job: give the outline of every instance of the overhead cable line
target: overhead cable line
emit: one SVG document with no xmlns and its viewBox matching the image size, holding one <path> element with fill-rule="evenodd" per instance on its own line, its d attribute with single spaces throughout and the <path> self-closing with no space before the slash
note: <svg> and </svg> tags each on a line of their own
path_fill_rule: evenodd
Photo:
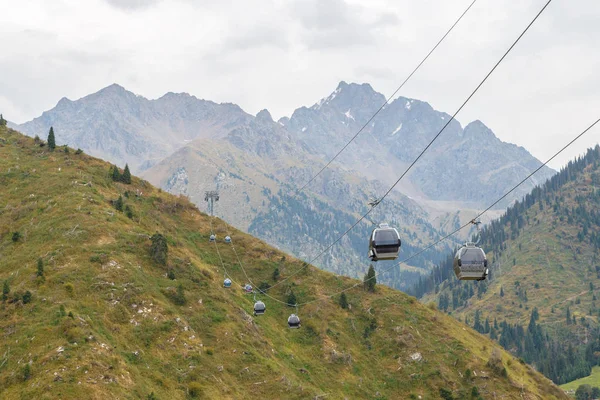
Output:
<svg viewBox="0 0 600 400">
<path fill-rule="evenodd" d="M 372 116 L 346 144 L 337 152 L 333 158 L 329 160 L 325 166 L 323 167 L 299 189 L 297 189 L 297 192 L 301 192 L 321 174 L 358 136 L 385 107 L 396 95 L 434 52 L 476 2 L 478 0 L 473 0 L 454 23 L 423 59 L 420 62 L 405 79 L 397 89 L 392 93 Z"/>
<path fill-rule="evenodd" d="M 234 280 L 233 278 L 228 272 L 226 268 L 223 260 L 219 251 L 216 239 L 212 242 L 215 244 L 215 248 L 222 267 L 224 271 L 225 276 L 230 279 L 233 283 L 243 288 L 244 286 Z M 210 228 L 211 232 L 211 236 L 216 236 L 213 229 L 212 220 L 213 216 L 209 216 Z"/>
<path fill-rule="evenodd" d="M 465 224 L 421 250 L 385 269 L 376 273 L 373 277 L 366 279 L 354 285 L 333 294 L 325 296 L 324 298 L 314 300 L 298 304 L 298 306 L 301 306 L 324 300 L 330 298 L 357 287 L 387 271 L 406 262 L 432 248 L 454 235 L 471 224 L 472 220 Z M 546 161 L 493 203 L 477 215 L 474 219 L 475 221 L 495 206 L 541 169 L 545 166 L 577 140 L 599 123 L 600 119 L 599 118 Z"/>
<path fill-rule="evenodd" d="M 362 221 L 385 199 L 407 174 L 423 155 L 432 145 L 446 128 L 455 118 L 457 114 L 461 111 L 497 68 L 512 50 L 547 7 L 553 0 L 548 0 L 542 8 L 531 21 L 492 68 L 461 105 L 448 120 L 440 130 L 403 173 L 390 188 L 386 191 L 384 195 L 377 200 L 365 214 L 361 216 L 358 220 L 339 237 L 313 258 L 304 266 L 294 272 L 281 281 L 271 287 L 272 288 L 277 286 L 298 273 L 319 258 L 329 250 L 351 231 L 355 227 Z"/>
</svg>

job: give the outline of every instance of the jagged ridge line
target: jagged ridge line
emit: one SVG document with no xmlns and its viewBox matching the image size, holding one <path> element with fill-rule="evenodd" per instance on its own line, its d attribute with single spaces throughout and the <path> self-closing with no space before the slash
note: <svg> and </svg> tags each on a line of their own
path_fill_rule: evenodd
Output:
<svg viewBox="0 0 600 400">
<path fill-rule="evenodd" d="M 359 130 L 338 152 L 332 159 L 305 184 L 301 188 L 296 191 L 297 193 L 301 192 L 321 174 L 358 136 L 396 95 L 425 62 L 456 26 L 475 3 L 478 0 L 473 0 L 473 1 L 460 16 L 449 29 L 429 52 L 414 69 L 405 79 L 397 89 L 385 101 L 373 115 Z"/>
</svg>

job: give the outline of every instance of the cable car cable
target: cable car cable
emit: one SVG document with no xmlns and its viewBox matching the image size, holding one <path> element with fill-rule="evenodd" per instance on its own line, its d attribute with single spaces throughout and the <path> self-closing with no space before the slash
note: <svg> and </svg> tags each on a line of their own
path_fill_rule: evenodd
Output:
<svg viewBox="0 0 600 400">
<path fill-rule="evenodd" d="M 302 306 L 333 297 L 349 290 L 353 289 L 378 276 L 382 273 L 402 264 L 432 248 L 441 242 L 446 240 L 471 224 L 471 220 L 449 234 L 445 236 L 421 250 L 420 251 L 385 269 L 376 273 L 373 277 L 362 281 L 352 286 L 330 295 L 327 295 L 323 298 L 310 301 L 298 304 L 298 306 Z M 577 140 L 599 123 L 600 119 L 598 119 L 594 122 L 562 148 L 512 188 L 484 210 L 477 215 L 474 219 L 478 219 L 484 214 L 491 209 L 515 190 L 532 176 L 545 166 Z"/>
<path fill-rule="evenodd" d="M 385 199 L 407 174 L 423 155 L 432 145 L 445 129 L 455 118 L 457 114 L 461 111 L 497 68 L 512 50 L 529 29 L 552 1 L 548 0 L 546 3 L 507 50 L 471 93 L 467 98 L 429 143 L 396 181 L 374 205 L 340 236 L 317 255 L 307 262 L 307 265 L 302 267 L 281 281 L 272 286 L 272 288 L 277 286 L 298 273 L 323 255 L 336 244 L 364 219 Z"/>
<path fill-rule="evenodd" d="M 324 167 L 323 167 L 299 189 L 297 189 L 297 192 L 301 192 L 321 174 L 358 136 L 385 107 L 404 86 L 426 61 L 445 39 L 471 8 L 477 0 L 473 0 L 469 6 L 468 6 L 454 23 L 435 45 L 429 52 L 405 79 L 397 89 L 385 101 L 380 107 L 349 141 L 336 153 L 334 157 L 329 160 Z"/>
<path fill-rule="evenodd" d="M 218 248 L 217 241 L 215 240 L 214 242 L 216 251 L 222 267 L 226 275 L 231 281 L 233 283 L 243 288 L 244 286 L 234 280 L 230 274 L 228 272 L 225 266 L 222 258 Z M 209 218 L 211 233 L 211 235 L 214 235 L 214 232 L 212 222 L 212 216 L 209 217 Z"/>
</svg>

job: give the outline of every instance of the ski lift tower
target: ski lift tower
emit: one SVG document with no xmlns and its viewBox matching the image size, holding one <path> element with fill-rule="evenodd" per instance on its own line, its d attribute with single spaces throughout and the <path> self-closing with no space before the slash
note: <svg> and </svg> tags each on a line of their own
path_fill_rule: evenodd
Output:
<svg viewBox="0 0 600 400">
<path fill-rule="evenodd" d="M 205 191 L 205 199 L 208 203 L 208 210 L 211 216 L 214 216 L 214 202 L 218 201 L 219 199 L 219 195 L 218 191 Z"/>
</svg>

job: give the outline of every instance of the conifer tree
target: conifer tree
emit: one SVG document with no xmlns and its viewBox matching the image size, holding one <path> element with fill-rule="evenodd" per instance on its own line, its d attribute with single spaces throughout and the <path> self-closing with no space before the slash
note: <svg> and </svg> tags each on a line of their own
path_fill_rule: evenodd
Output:
<svg viewBox="0 0 600 400">
<path fill-rule="evenodd" d="M 121 177 L 121 181 L 126 184 L 131 184 L 131 174 L 127 163 L 124 169 L 124 171 Z"/>
<path fill-rule="evenodd" d="M 370 265 L 367 273 L 364 278 L 364 289 L 370 292 L 374 292 L 375 291 L 376 283 L 376 276 L 373 265 Z"/>
<path fill-rule="evenodd" d="M 55 134 L 52 126 L 49 131 L 48 137 L 47 141 L 49 149 L 52 151 L 56 148 Z"/>
<path fill-rule="evenodd" d="M 37 276 L 43 278 L 44 276 L 44 269 L 43 262 L 42 258 L 39 258 L 37 264 Z"/>
<path fill-rule="evenodd" d="M 2 296 L 2 300 L 5 301 L 8 299 L 8 295 L 10 292 L 10 288 L 9 284 L 7 280 L 5 280 L 3 286 Z"/>
<path fill-rule="evenodd" d="M 276 267 L 273 272 L 273 280 L 276 281 L 278 280 L 280 276 L 280 272 L 278 267 Z"/>
<path fill-rule="evenodd" d="M 151 249 L 151 256 L 153 260 L 157 263 L 161 265 L 167 265 L 168 247 L 167 240 L 161 233 L 156 233 L 150 238 L 152 242 Z"/>
<path fill-rule="evenodd" d="M 121 175 L 119 170 L 117 166 L 113 166 L 111 172 L 111 176 L 113 181 L 117 182 L 121 180 Z"/>
<path fill-rule="evenodd" d="M 341 307 L 341 308 L 346 309 L 348 308 L 348 304 L 346 294 L 343 292 L 340 297 L 339 303 Z"/>
<path fill-rule="evenodd" d="M 502 285 L 500 291 L 500 296 L 503 297 L 504 297 L 504 293 Z"/>
<path fill-rule="evenodd" d="M 177 293 L 175 297 L 175 303 L 178 305 L 185 305 L 186 303 L 186 301 L 184 289 L 182 284 L 181 283 L 178 285 L 177 292 Z"/>
<path fill-rule="evenodd" d="M 2 114 L 0 114 L 0 126 L 5 126 L 7 125 L 7 121 L 4 119 Z"/>
<path fill-rule="evenodd" d="M 123 211 L 123 200 L 121 194 L 118 199 L 115 202 L 115 209 L 119 211 Z"/>
<path fill-rule="evenodd" d="M 293 289 L 288 296 L 287 299 L 286 304 L 287 302 L 288 306 L 293 306 L 293 305 L 297 304 L 297 299 L 293 291 Z"/>
</svg>

